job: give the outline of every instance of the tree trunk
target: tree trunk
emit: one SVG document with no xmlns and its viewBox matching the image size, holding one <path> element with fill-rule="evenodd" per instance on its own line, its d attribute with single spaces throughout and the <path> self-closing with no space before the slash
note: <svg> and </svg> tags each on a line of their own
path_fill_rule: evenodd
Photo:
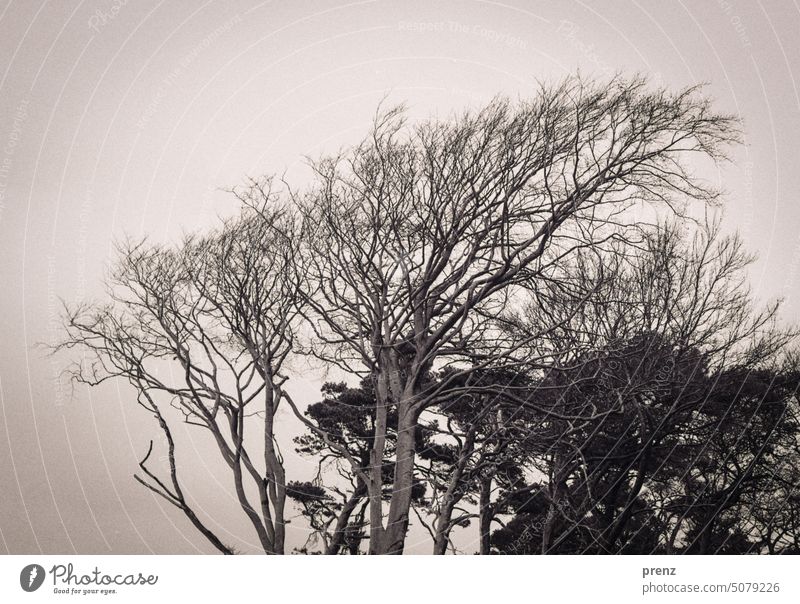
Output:
<svg viewBox="0 0 800 604">
<path fill-rule="evenodd" d="M 273 468 L 270 479 L 270 493 L 273 504 L 274 530 L 274 553 L 280 555 L 284 554 L 285 540 L 285 520 L 284 516 L 286 496 L 286 486 L 285 471 L 275 455 Z"/>
<path fill-rule="evenodd" d="M 712 541 L 715 525 L 715 514 L 718 510 L 714 509 L 709 516 L 707 521 L 702 522 L 702 529 L 698 539 L 696 539 L 697 547 L 694 553 L 704 555 L 713 554 L 712 549 Z"/>
<path fill-rule="evenodd" d="M 565 464 L 563 464 L 559 456 L 555 456 L 553 460 L 554 468 L 550 478 L 552 486 L 550 490 L 550 502 L 548 508 L 547 516 L 542 531 L 542 544 L 541 552 L 544 556 L 554 544 L 554 538 L 562 503 L 562 499 L 565 495 L 566 485 L 565 481 L 566 477 Z"/>
<path fill-rule="evenodd" d="M 275 445 L 274 436 L 274 417 L 278 401 L 273 384 L 273 375 L 270 369 L 265 369 L 264 374 L 267 385 L 266 390 L 264 430 L 265 489 L 268 496 L 268 501 L 264 502 L 265 508 L 263 512 L 265 525 L 272 523 L 273 531 L 273 537 L 272 553 L 279 555 L 284 554 L 285 540 L 285 521 L 286 481 L 285 470 Z M 269 509 L 270 503 L 273 509 L 271 515 Z"/>
<path fill-rule="evenodd" d="M 463 494 L 459 489 L 465 469 L 469 461 L 474 449 L 475 432 L 472 428 L 467 434 L 444 496 L 435 525 L 434 555 L 442 555 L 446 554 L 451 528 L 452 515 L 456 504 L 461 500 Z"/>
<path fill-rule="evenodd" d="M 380 553 L 398 555 L 403 553 L 405 538 L 408 526 L 414 476 L 415 446 L 415 435 L 417 415 L 410 407 L 409 402 L 398 404 L 398 428 L 393 485 L 387 524 L 380 547 Z"/>
<path fill-rule="evenodd" d="M 364 536 L 362 530 L 364 523 L 365 513 L 369 503 L 367 500 L 361 507 L 356 517 L 356 521 L 354 525 L 359 528 L 359 532 L 355 535 L 351 537 L 348 543 L 348 550 L 350 555 L 358 555 L 360 552 L 360 543 Z M 355 536 L 359 538 L 352 538 Z"/>
<path fill-rule="evenodd" d="M 487 476 L 482 478 L 480 483 L 479 506 L 480 555 L 489 555 L 491 546 L 491 523 L 493 519 L 493 512 L 491 503 L 492 477 Z"/>
<path fill-rule="evenodd" d="M 382 499 L 383 481 L 383 465 L 387 425 L 388 408 L 391 401 L 389 393 L 388 381 L 385 375 L 379 373 L 373 376 L 376 399 L 374 438 L 370 452 L 369 481 L 367 486 L 369 501 L 369 525 L 370 529 L 369 550 L 370 555 L 383 553 L 384 528 L 383 523 L 383 503 Z"/>
<path fill-rule="evenodd" d="M 357 487 L 345 503 L 337 519 L 333 535 L 331 541 L 325 551 L 325 555 L 338 555 L 342 547 L 345 543 L 346 532 L 353 512 L 366 493 L 366 486 L 359 480 Z"/>
</svg>

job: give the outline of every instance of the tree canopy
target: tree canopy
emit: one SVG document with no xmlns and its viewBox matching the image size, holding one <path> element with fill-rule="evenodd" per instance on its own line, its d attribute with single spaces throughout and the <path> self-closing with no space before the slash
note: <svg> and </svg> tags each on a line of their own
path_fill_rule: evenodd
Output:
<svg viewBox="0 0 800 604">
<path fill-rule="evenodd" d="M 737 235 L 724 235 L 718 219 L 696 220 L 698 207 L 713 215 L 721 193 L 697 175 L 697 166 L 727 160 L 727 150 L 741 138 L 737 120 L 715 111 L 699 86 L 675 92 L 652 88 L 643 78 L 615 78 L 601 83 L 573 77 L 516 102 L 501 98 L 448 119 L 410 124 L 402 107 L 379 111 L 368 134 L 354 146 L 311 162 L 312 181 L 300 187 L 279 187 L 271 177 L 256 178 L 233 190 L 243 210 L 215 230 L 169 246 L 143 241 L 121 243 L 108 283 L 108 301 L 66 309 L 64 348 L 79 347 L 90 354 L 70 369 L 75 379 L 91 384 L 120 378 L 130 383 L 135 401 L 155 417 L 169 461 L 164 476 L 151 466 L 152 440 L 135 478 L 176 508 L 222 553 L 234 553 L 195 511 L 180 479 L 172 427 L 179 420 L 208 433 L 230 474 L 234 495 L 265 553 L 285 553 L 289 506 L 295 507 L 309 537 L 295 549 L 306 553 L 401 554 L 412 521 L 430 533 L 433 553 L 685 553 L 798 551 L 798 363 L 792 349 L 795 332 L 778 322 L 778 304 L 758 305 L 746 282 L 750 256 Z M 297 453 L 314 460 L 315 476 L 291 476 L 277 442 L 277 409 L 288 407 L 305 432 L 294 440 Z M 295 398 L 291 360 L 308 357 L 339 377 L 323 386 L 316 403 L 302 406 Z"/>
</svg>

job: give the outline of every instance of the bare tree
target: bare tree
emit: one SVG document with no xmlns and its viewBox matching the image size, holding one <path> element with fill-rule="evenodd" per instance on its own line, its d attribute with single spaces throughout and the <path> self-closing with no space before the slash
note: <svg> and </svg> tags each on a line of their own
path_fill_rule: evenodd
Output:
<svg viewBox="0 0 800 604">
<path fill-rule="evenodd" d="M 507 354 L 498 338 L 487 337 L 485 316 L 503 313 L 519 284 L 541 276 L 576 250 L 626 236 L 630 209 L 641 203 L 661 204 L 677 211 L 686 200 L 713 201 L 718 193 L 690 176 L 687 162 L 692 154 L 715 160 L 724 157 L 724 146 L 739 139 L 734 119 L 714 112 L 696 87 L 675 94 L 649 90 L 644 79 L 616 79 L 598 84 L 576 79 L 541 89 L 536 98 L 516 104 L 498 99 L 477 113 L 467 113 L 450 121 L 407 126 L 401 109 L 379 114 L 371 134 L 354 148 L 314 163 L 318 185 L 296 199 L 304 226 L 299 261 L 306 283 L 302 290 L 306 315 L 320 343 L 314 353 L 329 362 L 372 379 L 377 397 L 375 430 L 369 470 L 364 473 L 370 505 L 370 553 L 402 553 L 408 523 L 415 464 L 415 431 L 422 413 L 450 383 L 428 380 L 432 367 L 454 366 L 454 376 L 500 362 Z M 386 417 L 392 408 L 398 417 L 396 452 L 388 512 L 383 505 Z"/>
<path fill-rule="evenodd" d="M 142 242 L 122 244 L 108 282 L 108 303 L 67 308 L 65 315 L 67 336 L 59 348 L 81 348 L 85 359 L 69 369 L 73 379 L 92 386 L 117 377 L 126 381 L 135 389 L 137 402 L 155 416 L 164 435 L 169 463 L 169 479 L 161 478 L 151 464 L 152 440 L 135 479 L 182 511 L 194 525 L 220 552 L 233 553 L 194 511 L 179 480 L 170 406 L 177 410 L 186 424 L 208 431 L 231 475 L 236 499 L 254 529 L 265 553 L 280 554 L 284 552 L 286 481 L 283 460 L 275 440 L 274 416 L 284 397 L 285 377 L 281 373 L 292 351 L 297 309 L 291 268 L 292 252 L 284 236 L 276 237 L 276 228 L 289 233 L 291 220 L 274 204 L 247 210 L 205 237 L 188 237 L 177 247 Z"/>
</svg>

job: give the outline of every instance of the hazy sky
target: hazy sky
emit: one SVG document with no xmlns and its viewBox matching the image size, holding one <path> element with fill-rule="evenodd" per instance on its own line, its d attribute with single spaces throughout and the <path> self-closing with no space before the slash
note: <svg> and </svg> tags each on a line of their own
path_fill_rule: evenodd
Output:
<svg viewBox="0 0 800 604">
<path fill-rule="evenodd" d="M 672 88 L 705 81 L 719 108 L 744 118 L 747 142 L 718 176 L 727 191 L 726 228 L 740 229 L 749 248 L 761 254 L 753 272 L 753 288 L 760 298 L 786 297 L 785 317 L 800 320 L 800 163 L 798 157 L 800 102 L 796 80 L 800 63 L 800 9 L 796 1 L 613 2 L 369 1 L 217 2 L 128 0 L 47 1 L 21 0 L 0 5 L 0 506 L 0 553 L 186 553 L 211 550 L 184 519 L 134 482 L 131 476 L 155 426 L 126 391 L 113 386 L 72 392 L 56 379 L 67 359 L 46 357 L 36 344 L 57 339 L 59 302 L 102 297 L 99 286 L 114 238 L 147 233 L 160 240 L 215 223 L 216 215 L 234 212 L 237 205 L 217 188 L 239 184 L 245 176 L 271 172 L 299 175 L 302 158 L 352 142 L 364 132 L 380 100 L 407 101 L 413 117 L 430 116 L 481 103 L 500 93 L 525 96 L 534 91 L 536 79 L 553 80 L 578 71 L 594 76 L 640 72 Z M 202 455 L 203 443 L 181 434 L 188 487 L 223 538 L 251 551 L 256 539 L 233 505 L 225 474 Z M 290 474 L 307 479 L 313 468 L 284 447 Z M 314 400 L 314 375 L 295 383 L 294 392 L 305 401 Z M 406 549 L 429 553 L 431 545 L 415 530 Z M 289 532 L 289 547 L 304 541 L 300 529 Z"/>
</svg>

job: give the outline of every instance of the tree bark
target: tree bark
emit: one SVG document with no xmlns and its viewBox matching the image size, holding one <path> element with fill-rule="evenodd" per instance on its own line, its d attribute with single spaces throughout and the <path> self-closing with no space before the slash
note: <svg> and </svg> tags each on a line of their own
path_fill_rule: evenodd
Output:
<svg viewBox="0 0 800 604">
<path fill-rule="evenodd" d="M 493 519 L 493 512 L 491 502 L 492 476 L 486 476 L 481 479 L 480 485 L 479 502 L 479 519 L 480 541 L 480 547 L 479 551 L 480 555 L 489 555 L 491 547 L 491 523 Z"/>
<path fill-rule="evenodd" d="M 373 377 L 376 396 L 376 404 L 374 434 L 374 438 L 370 452 L 369 481 L 367 486 L 369 501 L 369 524 L 370 528 L 369 551 L 370 555 L 382 553 L 384 536 L 382 491 L 383 485 L 383 465 L 387 425 L 388 408 L 390 401 L 388 384 L 385 377 L 379 373 Z"/>
<path fill-rule="evenodd" d="M 452 475 L 448 483 L 448 487 L 443 497 L 443 502 L 440 507 L 439 514 L 435 526 L 435 533 L 433 555 L 439 555 L 446 554 L 451 529 L 452 515 L 456 504 L 461 500 L 462 494 L 459 489 L 466 466 L 474 449 L 475 432 L 472 428 L 465 438 L 463 446 Z"/>
<path fill-rule="evenodd" d="M 415 434 L 417 419 L 417 414 L 407 401 L 398 405 L 398 428 L 395 458 L 394 478 L 387 523 L 382 540 L 380 553 L 398 555 L 403 553 L 405 537 L 408 526 L 414 476 L 415 448 L 416 450 Z"/>
</svg>

